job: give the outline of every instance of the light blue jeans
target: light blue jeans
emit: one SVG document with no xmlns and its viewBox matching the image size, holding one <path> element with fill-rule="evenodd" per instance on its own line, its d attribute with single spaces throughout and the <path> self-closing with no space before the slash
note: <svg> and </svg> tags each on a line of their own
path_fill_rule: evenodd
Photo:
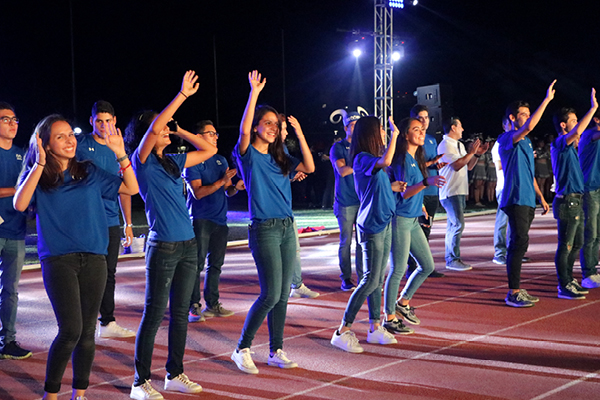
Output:
<svg viewBox="0 0 600 400">
<path fill-rule="evenodd" d="M 291 287 L 295 289 L 300 287 L 303 283 L 302 278 L 301 261 L 300 250 L 301 252 L 299 241 L 298 230 L 296 221 L 294 219 L 293 226 L 295 234 L 296 244 L 297 249 L 296 252 L 296 256 L 293 267 L 293 272 L 292 276 Z"/>
<path fill-rule="evenodd" d="M 346 207 L 340 206 L 336 203 L 334 206 L 334 214 L 337 218 L 340 231 L 340 242 L 338 254 L 341 273 L 340 278 L 343 280 L 350 279 L 352 275 L 351 250 L 351 245 L 353 233 L 353 228 L 356 223 L 356 219 L 358 214 L 359 205 Z M 363 250 L 358 237 L 358 226 L 355 233 L 356 250 L 355 248 L 355 263 L 357 275 L 359 282 L 363 274 L 363 265 L 362 254 Z"/>
<path fill-rule="evenodd" d="M 391 247 L 391 223 L 389 223 L 383 231 L 375 234 L 369 234 L 359 231 L 360 242 L 363 250 L 363 261 L 366 268 L 359 284 L 352 294 L 347 305 L 344 315 L 343 322 L 345 326 L 350 327 L 364 302 L 367 298 L 369 313 L 369 319 L 371 323 L 379 323 L 381 318 L 381 297 L 382 288 Z"/>
<path fill-rule="evenodd" d="M 16 336 L 16 330 L 15 326 L 16 322 L 18 301 L 18 287 L 25 256 L 25 241 L 0 238 L 0 321 L 1 325 L 0 332 L 0 344 L 5 344 L 14 341 Z"/>
<path fill-rule="evenodd" d="M 410 276 L 400 296 L 410 301 L 416 291 L 431 273 L 434 269 L 434 263 L 427 239 L 423 231 L 417 218 L 408 218 L 397 216 L 392 220 L 391 269 L 386 281 L 384 293 L 385 305 L 385 313 L 392 316 L 395 312 L 395 304 L 397 299 L 400 282 L 406 270 L 409 252 L 417 262 L 417 267 Z"/>
<path fill-rule="evenodd" d="M 445 199 L 441 200 L 441 202 L 447 213 L 447 229 L 445 239 L 445 259 L 447 265 L 456 260 L 460 259 L 460 242 L 464 228 L 464 210 L 466 206 L 466 195 L 457 195 L 455 196 L 451 196 Z"/>
<path fill-rule="evenodd" d="M 510 231 L 508 227 L 508 217 L 504 211 L 498 207 L 495 221 L 494 234 L 494 257 L 506 257 L 508 244 L 507 237 L 510 237 Z M 502 194 L 502 190 L 496 192 L 496 198 L 499 205 Z"/>
</svg>

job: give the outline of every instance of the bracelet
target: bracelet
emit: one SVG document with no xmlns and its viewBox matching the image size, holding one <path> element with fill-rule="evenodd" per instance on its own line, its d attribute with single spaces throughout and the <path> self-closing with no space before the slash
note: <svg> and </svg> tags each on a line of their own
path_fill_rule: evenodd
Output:
<svg viewBox="0 0 600 400">
<path fill-rule="evenodd" d="M 178 92 L 181 93 L 187 100 L 188 96 L 181 91 Z"/>
<path fill-rule="evenodd" d="M 126 224 L 125 223 L 124 228 L 129 227 L 133 227 L 133 224 Z"/>
<path fill-rule="evenodd" d="M 130 166 L 132 165 L 130 161 L 129 164 L 125 167 L 121 167 L 119 171 L 122 175 L 124 172 L 124 171 L 130 167 L 132 167 Z"/>
<path fill-rule="evenodd" d="M 119 163 L 127 159 L 127 158 L 128 157 L 126 153 L 125 155 L 116 159 L 117 162 Z"/>
<path fill-rule="evenodd" d="M 43 167 L 46 165 L 44 164 L 40 164 L 40 163 L 36 161 L 35 163 L 39 166 Z"/>
<path fill-rule="evenodd" d="M 422 182 L 422 184 L 426 187 L 430 186 L 427 181 L 427 178 L 424 178 Z"/>
</svg>

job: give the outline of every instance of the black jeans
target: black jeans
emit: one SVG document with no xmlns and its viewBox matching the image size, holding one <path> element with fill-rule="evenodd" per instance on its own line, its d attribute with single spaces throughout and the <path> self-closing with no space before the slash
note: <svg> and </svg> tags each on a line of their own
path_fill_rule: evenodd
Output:
<svg viewBox="0 0 600 400">
<path fill-rule="evenodd" d="M 106 280 L 106 259 L 104 255 L 100 255 L 88 253 L 71 253 L 66 255 L 49 257 L 41 261 L 44 284 L 55 314 L 58 326 L 58 333 L 49 349 L 44 390 L 49 393 L 59 393 L 63 375 L 69 360 L 72 355 L 73 379 L 72 388 L 83 390 L 88 387 L 90 373 L 95 351 L 95 332 L 96 320 Z"/>
<path fill-rule="evenodd" d="M 583 245 L 584 237 L 584 223 L 583 219 L 584 215 L 582 204 L 583 202 L 582 195 L 576 193 L 559 197 L 558 195 L 554 198 L 553 205 L 553 211 L 558 227 L 558 244 L 555 259 L 555 264 L 557 271 L 558 282 L 563 288 L 573 280 L 573 265 Z"/>
<path fill-rule="evenodd" d="M 103 326 L 107 326 L 110 322 L 115 321 L 114 313 L 115 307 L 115 303 L 114 298 L 115 294 L 116 278 L 115 278 L 121 239 L 121 230 L 120 226 L 109 227 L 109 236 L 108 253 L 106 257 L 107 271 L 107 276 L 105 289 L 100 308 L 100 316 L 99 320 Z"/>
<path fill-rule="evenodd" d="M 507 259 L 506 264 L 508 279 L 509 289 L 520 289 L 520 281 L 522 260 L 527 250 L 529 242 L 529 237 L 528 233 L 535 214 L 535 208 L 521 205 L 512 205 L 502 208 L 507 215 L 510 232 L 510 239 L 507 251 Z"/>
</svg>

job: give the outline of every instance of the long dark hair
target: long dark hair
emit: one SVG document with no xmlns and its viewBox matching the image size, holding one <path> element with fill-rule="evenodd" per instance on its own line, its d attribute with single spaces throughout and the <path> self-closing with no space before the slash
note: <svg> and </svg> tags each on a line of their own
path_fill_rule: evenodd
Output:
<svg viewBox="0 0 600 400">
<path fill-rule="evenodd" d="M 408 144 L 407 138 L 410 125 L 414 121 L 421 123 L 417 118 L 403 118 L 398 125 L 399 133 L 397 140 L 396 147 L 393 159 L 392 164 L 398 164 L 402 166 L 403 176 L 399 177 L 394 177 L 398 180 L 404 181 L 404 174 L 405 170 L 404 165 L 407 152 Z M 429 177 L 427 169 L 423 147 L 418 145 L 415 155 L 415 159 L 417 162 L 424 178 Z"/>
<path fill-rule="evenodd" d="M 30 170 L 36 162 L 38 149 L 37 136 L 42 140 L 42 145 L 46 153 L 46 158 L 44 167 L 39 181 L 39 185 L 43 190 L 48 191 L 59 187 L 64 181 L 64 176 L 61 165 L 50 149 L 49 144 L 53 124 L 60 121 L 69 123 L 67 119 L 58 114 L 52 114 L 42 119 L 37 125 L 30 139 L 28 150 L 26 154 L 20 181 L 25 178 L 25 172 Z M 87 177 L 88 171 L 89 161 L 79 161 L 74 157 L 68 161 L 67 171 L 74 181 L 80 181 Z"/>
<path fill-rule="evenodd" d="M 383 154 L 384 144 L 381 135 L 381 126 L 379 118 L 372 116 L 366 116 L 357 120 L 352 137 L 352 140 L 350 148 L 350 155 L 353 160 L 360 152 L 365 152 L 378 157 Z"/>
<path fill-rule="evenodd" d="M 283 175 L 288 175 L 291 171 L 291 163 L 287 155 L 284 150 L 283 143 L 281 136 L 281 124 L 279 121 L 279 114 L 273 107 L 266 105 L 261 105 L 256 107 L 251 128 L 251 144 L 255 141 L 257 136 L 257 132 L 255 129 L 259 124 L 262 118 L 268 113 L 274 113 L 278 120 L 278 134 L 277 134 L 274 142 L 268 145 L 268 152 L 280 168 Z"/>
</svg>

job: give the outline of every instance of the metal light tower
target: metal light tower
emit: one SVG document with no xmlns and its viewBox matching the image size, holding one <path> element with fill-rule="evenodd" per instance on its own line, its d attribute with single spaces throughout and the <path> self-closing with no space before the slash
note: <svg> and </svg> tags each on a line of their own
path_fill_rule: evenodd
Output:
<svg viewBox="0 0 600 400">
<path fill-rule="evenodd" d="M 393 115 L 393 84 L 392 73 L 393 69 L 392 52 L 393 25 L 392 10 L 389 6 L 389 0 L 375 0 L 374 37 L 375 48 L 374 57 L 374 103 L 375 115 L 381 118 L 384 127 L 388 128 L 387 120 L 389 116 Z"/>
</svg>

